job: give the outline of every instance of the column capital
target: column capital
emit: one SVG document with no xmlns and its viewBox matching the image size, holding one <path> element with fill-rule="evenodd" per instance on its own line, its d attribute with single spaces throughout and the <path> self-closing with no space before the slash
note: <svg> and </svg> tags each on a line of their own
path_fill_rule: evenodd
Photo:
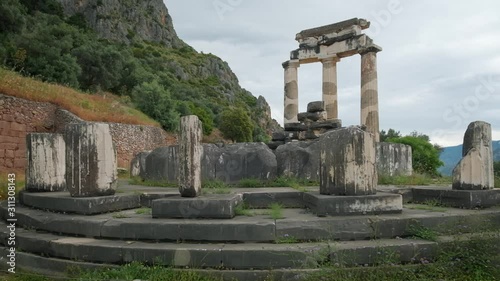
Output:
<svg viewBox="0 0 500 281">
<path fill-rule="evenodd" d="M 362 55 L 373 52 L 376 53 L 382 51 L 382 48 L 379 46 L 375 44 L 371 44 L 371 45 L 358 49 L 359 54 Z"/>
<path fill-rule="evenodd" d="M 300 67 L 300 61 L 298 60 L 291 60 L 287 61 L 282 64 L 283 68 L 287 69 L 288 68 L 296 68 Z"/>
<path fill-rule="evenodd" d="M 340 61 L 340 58 L 339 57 L 335 55 L 336 56 L 324 57 L 319 59 L 323 64 L 328 63 L 336 63 Z"/>
</svg>

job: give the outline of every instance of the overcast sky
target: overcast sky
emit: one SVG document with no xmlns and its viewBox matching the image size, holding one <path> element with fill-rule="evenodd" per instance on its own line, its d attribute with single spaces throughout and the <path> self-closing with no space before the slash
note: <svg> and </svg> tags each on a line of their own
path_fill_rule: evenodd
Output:
<svg viewBox="0 0 500 281">
<path fill-rule="evenodd" d="M 500 2 L 496 0 L 459 1 L 361 0 L 350 1 L 316 0 L 306 1 L 286 0 L 165 0 L 179 37 L 199 51 L 215 54 L 227 62 L 238 77 L 241 85 L 256 96 L 263 95 L 271 106 L 273 118 L 283 123 L 283 73 L 282 62 L 288 60 L 290 51 L 299 48 L 294 36 L 301 30 L 333 23 L 355 17 L 371 20 L 371 28 L 364 31 L 384 50 L 378 54 L 378 67 L 380 122 L 381 129 L 395 128 L 405 134 L 415 130 L 430 135 L 432 142 L 445 146 L 460 144 L 468 124 L 476 119 L 492 123 L 493 139 L 500 140 L 500 18 L 498 14 Z M 343 59 L 338 64 L 339 117 L 345 126 L 359 124 L 360 104 L 360 55 Z M 308 102 L 321 100 L 322 66 L 318 64 L 301 65 L 299 72 L 299 112 L 304 111 Z"/>
</svg>

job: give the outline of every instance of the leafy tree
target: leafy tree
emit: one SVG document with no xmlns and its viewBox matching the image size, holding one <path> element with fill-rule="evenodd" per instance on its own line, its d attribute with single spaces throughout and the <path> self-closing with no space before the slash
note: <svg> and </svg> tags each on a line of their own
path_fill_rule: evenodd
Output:
<svg viewBox="0 0 500 281">
<path fill-rule="evenodd" d="M 170 93 L 161 85 L 156 80 L 150 83 L 145 82 L 137 86 L 133 89 L 133 95 L 139 109 L 160 123 L 165 130 L 171 131 L 175 131 L 178 126 L 179 115 L 175 110 L 176 103 L 171 98 Z"/>
<path fill-rule="evenodd" d="M 416 172 L 430 175 L 435 176 L 439 175 L 437 169 L 444 164 L 439 158 L 440 151 L 432 144 L 425 138 L 413 135 L 408 136 L 388 139 L 387 141 L 395 143 L 400 143 L 408 145 L 412 147 L 412 156 L 413 168 Z"/>
<path fill-rule="evenodd" d="M 16 0 L 3 0 L 0 6 L 0 33 L 17 32 L 21 31 L 25 23 L 25 8 Z"/>
<path fill-rule="evenodd" d="M 241 108 L 235 108 L 230 108 L 223 111 L 220 116 L 219 128 L 225 137 L 230 139 L 234 142 L 252 142 L 253 125 L 254 126 L 252 121 L 248 114 Z"/>
<path fill-rule="evenodd" d="M 20 0 L 21 4 L 22 4 L 27 8 L 28 12 L 32 14 L 38 11 L 46 14 L 50 14 L 55 15 L 61 18 L 63 17 L 63 9 L 60 3 L 59 3 L 55 0 Z"/>
<path fill-rule="evenodd" d="M 500 177 L 500 162 L 494 162 L 494 173 L 496 177 Z"/>
<path fill-rule="evenodd" d="M 388 140 L 389 139 L 394 138 L 398 138 L 402 137 L 400 131 L 395 131 L 394 129 L 390 129 L 386 132 L 385 130 L 380 131 L 380 142 L 384 142 Z"/>
</svg>

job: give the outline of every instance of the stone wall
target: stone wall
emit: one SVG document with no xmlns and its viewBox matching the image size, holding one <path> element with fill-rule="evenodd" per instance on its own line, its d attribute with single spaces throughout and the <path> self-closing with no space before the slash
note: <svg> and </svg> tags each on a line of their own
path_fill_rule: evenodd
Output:
<svg viewBox="0 0 500 281">
<path fill-rule="evenodd" d="M 26 162 L 26 134 L 33 132 L 52 132 L 54 128 L 55 112 L 57 108 L 55 105 L 48 103 L 35 102 L 16 98 L 0 94 L 0 171 L 17 170 L 21 170 L 25 168 Z"/>
<path fill-rule="evenodd" d="M 24 170 L 26 166 L 26 134 L 33 132 L 42 132 L 63 133 L 66 125 L 72 123 L 86 122 L 77 116 L 50 103 L 36 102 L 4 95 L 0 94 L 0 171 L 17 170 Z M 167 140 L 168 134 L 160 128 L 151 126 L 144 126 L 113 123 L 109 123 L 114 145 L 117 147 L 118 166 L 128 169 L 131 161 L 134 156 L 139 153 L 146 150 L 151 150 L 169 144 Z"/>
<path fill-rule="evenodd" d="M 412 164 L 412 150 L 411 146 L 395 143 L 391 143 L 381 142 L 377 144 L 377 161 L 378 174 L 381 176 L 407 176 L 412 175 L 413 171 Z"/>
</svg>

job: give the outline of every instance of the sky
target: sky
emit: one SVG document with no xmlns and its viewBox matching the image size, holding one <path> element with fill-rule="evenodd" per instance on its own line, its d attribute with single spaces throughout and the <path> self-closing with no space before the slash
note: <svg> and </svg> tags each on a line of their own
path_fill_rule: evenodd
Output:
<svg viewBox="0 0 500 281">
<path fill-rule="evenodd" d="M 170 14 L 179 37 L 200 52 L 211 53 L 226 61 L 237 76 L 242 87 L 250 91 L 255 96 L 263 95 L 271 106 L 272 117 L 282 124 L 283 118 L 283 105 L 284 71 L 281 64 L 289 59 L 290 51 L 299 48 L 294 36 L 302 30 L 329 24 L 356 17 L 369 20 L 372 26 L 364 32 L 384 49 L 377 54 L 379 93 L 380 129 L 392 128 L 405 134 L 415 131 L 429 135 L 432 142 L 445 146 L 462 144 L 464 131 L 470 122 L 480 120 L 492 124 L 493 139 L 500 140 L 500 20 L 500 1 L 494 0 L 458 1 L 364 0 L 339 1 L 333 0 L 164 0 Z M 356 55 L 341 60 L 337 65 L 338 81 L 339 117 L 345 126 L 360 124 L 360 56 Z M 321 100 L 322 78 L 322 65 L 318 63 L 299 66 L 299 112 L 304 112 L 308 102 Z"/>
</svg>

